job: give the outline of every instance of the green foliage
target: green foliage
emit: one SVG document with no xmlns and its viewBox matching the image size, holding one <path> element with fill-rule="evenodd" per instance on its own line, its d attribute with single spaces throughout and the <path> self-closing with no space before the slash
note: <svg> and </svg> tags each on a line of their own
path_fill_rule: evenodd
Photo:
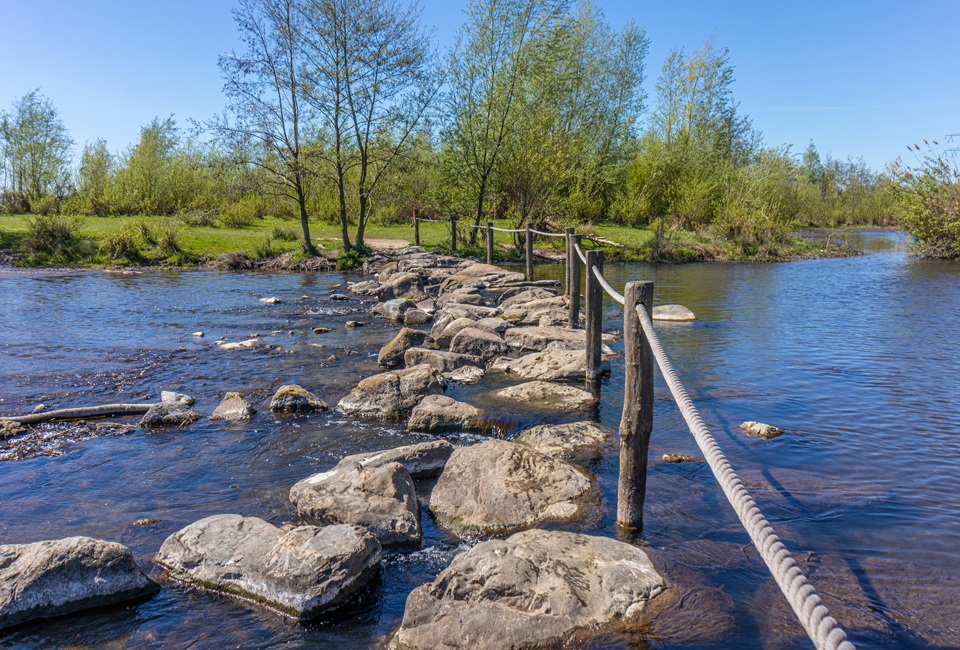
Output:
<svg viewBox="0 0 960 650">
<path fill-rule="evenodd" d="M 289 229 L 285 229 L 275 225 L 270 234 L 270 237 L 275 240 L 282 241 L 296 241 L 299 239 L 299 235 L 294 231 Z"/>
<path fill-rule="evenodd" d="M 187 227 L 208 228 L 216 227 L 219 223 L 218 215 L 212 210 L 196 209 L 198 210 L 181 210 L 175 215 L 175 219 L 180 223 Z"/>
<path fill-rule="evenodd" d="M 336 262 L 336 269 L 339 271 L 350 271 L 362 267 L 364 260 L 372 254 L 372 250 L 365 245 L 357 245 L 352 247 L 349 251 L 342 251 L 337 255 Z"/>
<path fill-rule="evenodd" d="M 910 167 L 898 162 L 893 168 L 893 191 L 900 208 L 900 224 L 915 240 L 918 253 L 924 257 L 960 259 L 960 172 L 954 159 L 949 158 L 945 152 L 927 144 L 928 150 L 916 167 Z"/>
<path fill-rule="evenodd" d="M 83 220 L 78 217 L 66 217 L 55 215 L 39 216 L 27 220 L 28 233 L 23 243 L 24 248 L 28 253 L 46 255 L 58 261 L 74 261 L 81 253 L 81 242 L 80 231 L 83 226 Z"/>
<path fill-rule="evenodd" d="M 108 236 L 100 245 L 100 253 L 111 260 L 129 263 L 140 263 L 143 259 L 142 234 L 142 225 L 140 233 L 136 228 L 126 225 L 118 231 Z"/>
</svg>

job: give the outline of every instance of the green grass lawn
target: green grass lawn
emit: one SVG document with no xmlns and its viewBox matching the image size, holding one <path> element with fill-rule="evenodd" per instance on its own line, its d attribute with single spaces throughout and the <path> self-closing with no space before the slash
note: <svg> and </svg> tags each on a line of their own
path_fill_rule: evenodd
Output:
<svg viewBox="0 0 960 650">
<path fill-rule="evenodd" d="M 29 229 L 29 215 L 0 216 L 0 250 L 19 255 L 22 263 L 39 266 L 69 263 L 86 265 L 151 264 L 191 265 L 203 258 L 212 259 L 226 253 L 241 253 L 254 257 L 268 256 L 299 248 L 301 231 L 299 221 L 268 216 L 243 227 L 195 226 L 185 224 L 171 217 L 152 216 L 108 217 L 84 217 L 79 233 L 82 240 L 71 258 L 30 254 L 23 248 Z M 603 248 L 609 259 L 640 261 L 662 260 L 676 262 L 733 259 L 784 259 L 835 255 L 841 252 L 824 250 L 822 242 L 815 243 L 797 238 L 777 247 L 751 250 L 698 233 L 672 232 L 657 242 L 655 233 L 645 229 L 614 225 L 580 225 L 578 232 L 617 242 L 622 247 L 602 246 L 584 240 L 584 248 Z M 101 252 L 101 244 L 121 232 L 131 234 L 139 243 L 142 255 L 131 259 L 112 259 Z M 450 223 L 430 223 L 420 222 L 420 244 L 428 248 L 450 248 Z M 370 223 L 366 228 L 365 239 L 398 239 L 414 242 L 414 230 L 411 224 L 383 225 Z M 342 247 L 339 226 L 312 222 L 310 226 L 311 238 L 317 247 L 331 252 Z M 522 254 L 523 234 L 495 232 L 498 260 L 518 259 Z M 179 255 L 141 238 L 144 228 L 157 239 L 173 227 Z M 467 242 L 468 227 L 461 224 L 457 253 L 486 256 L 481 238 L 473 248 Z M 537 250 L 562 254 L 564 246 L 562 238 L 537 238 Z M 510 220 L 502 219 L 495 222 L 496 228 L 512 228 Z M 355 227 L 351 227 L 350 236 L 355 236 Z M 514 249 L 515 240 L 521 249 Z"/>
</svg>

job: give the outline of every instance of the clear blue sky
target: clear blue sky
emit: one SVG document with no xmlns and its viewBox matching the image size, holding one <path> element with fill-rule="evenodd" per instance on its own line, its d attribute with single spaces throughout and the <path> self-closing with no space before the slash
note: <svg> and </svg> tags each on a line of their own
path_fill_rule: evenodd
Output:
<svg viewBox="0 0 960 650">
<path fill-rule="evenodd" d="M 877 171 L 906 151 L 905 144 L 960 132 L 960 0 L 873 2 L 672 0 L 663 1 L 595 0 L 615 28 L 631 19 L 644 28 L 652 43 L 647 62 L 647 88 L 652 100 L 654 83 L 668 51 L 675 47 L 696 48 L 713 33 L 716 45 L 728 46 L 736 73 L 734 95 L 769 145 L 793 144 L 793 151 L 802 151 L 812 137 L 819 151 L 842 159 L 862 157 Z M 103 137 L 111 151 L 121 151 L 137 140 L 141 125 L 173 113 L 182 126 L 188 118 L 207 118 L 224 108 L 216 56 L 237 46 L 237 31 L 231 15 L 232 0 L 0 0 L 0 17 L 4 26 L 0 44 L 0 107 L 8 111 L 12 101 L 36 87 L 53 100 L 77 145 Z M 424 22 L 435 27 L 440 46 L 450 45 L 463 17 L 464 0 L 423 0 Z"/>
</svg>

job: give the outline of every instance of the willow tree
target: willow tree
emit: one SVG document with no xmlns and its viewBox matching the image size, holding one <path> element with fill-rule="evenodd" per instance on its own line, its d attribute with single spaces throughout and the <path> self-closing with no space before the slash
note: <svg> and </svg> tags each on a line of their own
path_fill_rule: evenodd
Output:
<svg viewBox="0 0 960 650">
<path fill-rule="evenodd" d="M 33 204 L 46 196 L 63 194 L 68 186 L 69 176 L 70 153 L 73 143 L 52 101 L 35 89 L 14 102 L 12 112 L 0 112 L 0 153 L 7 171 L 7 200 L 17 210 L 29 210 Z"/>
<path fill-rule="evenodd" d="M 264 191 L 291 200 L 298 208 L 305 252 L 314 256 L 317 252 L 311 241 L 306 207 L 308 179 L 315 172 L 307 148 L 313 118 L 311 106 L 303 100 L 302 60 L 303 18 L 298 0 L 242 0 L 233 13 L 247 50 L 241 54 L 234 52 L 220 57 L 219 66 L 225 82 L 224 91 L 228 98 L 228 115 L 213 120 L 207 125 L 228 143 L 230 150 L 237 152 L 239 163 L 255 166 L 264 171 Z"/>
<path fill-rule="evenodd" d="M 421 11 L 416 2 L 406 4 L 400 0 L 304 0 L 303 15 L 307 26 L 300 44 L 304 62 L 304 95 L 317 113 L 319 132 L 324 145 L 316 150 L 325 164 L 316 169 L 337 187 L 341 233 L 344 250 L 363 245 L 365 228 L 371 212 L 371 200 L 381 182 L 392 167 L 415 151 L 415 138 L 427 118 L 427 113 L 443 82 L 433 65 L 435 56 L 429 36 L 420 24 Z M 349 241 L 347 202 L 352 199 L 359 204 L 354 244 Z"/>
</svg>

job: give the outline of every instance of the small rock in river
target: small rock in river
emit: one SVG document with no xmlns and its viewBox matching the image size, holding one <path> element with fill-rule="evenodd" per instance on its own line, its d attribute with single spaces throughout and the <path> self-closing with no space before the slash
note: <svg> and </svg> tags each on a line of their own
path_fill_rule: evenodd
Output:
<svg viewBox="0 0 960 650">
<path fill-rule="evenodd" d="M 327 333 L 333 331 L 331 328 L 322 327 L 312 328 L 312 332 L 318 334 L 323 333 Z"/>
<path fill-rule="evenodd" d="M 336 293 L 331 295 L 330 294 L 330 299 L 332 300 L 343 301 L 347 301 L 351 299 L 347 296 L 343 294 Z"/>
<path fill-rule="evenodd" d="M 213 412 L 211 419 L 221 419 L 230 420 L 249 419 L 252 415 L 256 413 L 256 409 L 245 399 L 235 392 L 231 392 L 226 394 L 221 402 Z"/>
<path fill-rule="evenodd" d="M 190 336 L 199 337 L 204 337 L 204 332 L 200 331 L 190 334 L 192 335 Z"/>
<path fill-rule="evenodd" d="M 662 461 L 669 463 L 696 462 L 698 462 L 697 459 L 691 456 L 682 454 L 674 453 L 666 453 L 661 456 Z"/>
<path fill-rule="evenodd" d="M 306 295 L 302 295 L 301 298 L 301 300 L 309 300 L 310 298 L 310 297 Z"/>
<path fill-rule="evenodd" d="M 345 327 L 350 329 L 363 326 L 367 324 L 365 322 L 357 321 L 348 321 L 345 323 Z"/>
<path fill-rule="evenodd" d="M 187 395 L 170 391 L 161 391 L 161 402 L 167 404 L 176 404 L 184 406 L 191 406 L 195 403 L 195 399 Z"/>
<path fill-rule="evenodd" d="M 277 304 L 281 302 L 282 301 L 278 298 L 274 296 L 274 297 L 263 298 L 259 300 L 261 302 L 269 304 Z"/>
<path fill-rule="evenodd" d="M 318 410 L 326 410 L 329 408 L 327 404 L 310 392 L 298 385 L 283 385 L 275 394 L 270 406 L 270 410 L 276 412 L 304 412 Z"/>
<path fill-rule="evenodd" d="M 143 527 L 147 526 L 151 526 L 164 520 L 156 518 L 144 518 L 133 522 L 133 526 Z"/>
<path fill-rule="evenodd" d="M 669 305 L 660 305 L 653 308 L 652 313 L 652 320 L 669 321 L 692 321 L 696 320 L 694 313 L 683 305 L 675 304 Z"/>
<path fill-rule="evenodd" d="M 758 437 L 764 439 L 771 439 L 779 436 L 783 434 L 784 430 L 771 425 L 754 421 L 747 421 L 738 426 L 751 437 Z"/>
<path fill-rule="evenodd" d="M 142 418 L 139 425 L 146 428 L 169 427 L 178 427 L 192 422 L 201 418 L 200 414 L 192 410 L 186 405 L 182 403 L 174 403 L 162 402 L 152 406 Z"/>
<path fill-rule="evenodd" d="M 32 413 L 38 413 L 48 408 L 46 404 L 39 404 L 33 409 Z"/>
</svg>

